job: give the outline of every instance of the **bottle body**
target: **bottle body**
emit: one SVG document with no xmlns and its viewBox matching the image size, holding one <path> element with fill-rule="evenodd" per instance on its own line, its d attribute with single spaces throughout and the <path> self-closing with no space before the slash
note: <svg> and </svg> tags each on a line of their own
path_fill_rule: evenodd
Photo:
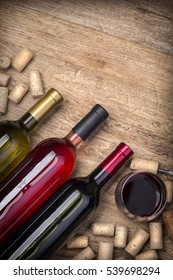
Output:
<svg viewBox="0 0 173 280">
<path fill-rule="evenodd" d="M 27 154 L 29 149 L 30 141 L 30 137 L 28 132 L 19 124 L 21 123 L 10 121 L 5 121 L 0 123 L 0 182 L 18 165 Z"/>
<path fill-rule="evenodd" d="M 16 169 L 9 175 L 8 180 L 4 180 L 0 192 L 1 201 L 0 204 L 0 246 L 4 246 L 14 233 L 18 231 L 27 220 L 32 216 L 72 173 L 75 163 L 75 148 L 68 143 L 66 139 L 51 138 L 43 141 L 35 147 Z"/>
<path fill-rule="evenodd" d="M 72 179 L 67 181 L 63 186 L 63 188 L 60 188 L 49 201 L 49 203 L 44 205 L 36 215 L 33 222 L 29 226 L 25 226 L 25 230 L 23 230 L 23 233 L 14 244 L 11 250 L 8 251 L 2 258 L 19 259 L 39 259 L 49 248 L 49 250 L 55 246 L 58 251 L 66 242 L 69 238 L 75 234 L 79 227 L 81 227 L 94 213 L 97 205 L 95 195 L 93 191 L 88 193 L 87 190 L 87 186 L 89 187 L 85 180 L 79 179 Z M 90 188 L 93 189 L 93 183 L 90 182 Z"/>
</svg>

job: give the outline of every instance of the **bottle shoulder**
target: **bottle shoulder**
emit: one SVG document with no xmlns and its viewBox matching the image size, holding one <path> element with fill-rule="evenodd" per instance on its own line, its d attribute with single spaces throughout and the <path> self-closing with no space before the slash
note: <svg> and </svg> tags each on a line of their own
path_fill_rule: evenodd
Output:
<svg viewBox="0 0 173 280">
<path fill-rule="evenodd" d="M 27 131 L 22 127 L 18 121 L 11 121 L 5 120 L 7 121 L 1 121 L 0 124 L 0 136 L 2 137 L 3 134 L 16 134 L 16 138 L 17 136 L 18 135 L 23 135 L 24 137 L 29 139 L 29 133 L 27 133 Z"/>
<path fill-rule="evenodd" d="M 94 193 L 87 193 L 83 184 L 83 179 L 76 180 L 76 178 L 75 178 L 67 180 L 63 185 L 62 185 L 58 191 L 54 193 L 51 197 L 43 206 L 40 212 L 37 213 L 37 217 L 42 216 L 48 215 L 52 213 L 58 209 L 63 211 L 63 218 L 68 217 L 69 213 L 74 211 L 81 215 L 87 215 L 95 210 L 97 206 L 97 200 Z"/>
<path fill-rule="evenodd" d="M 76 149 L 70 145 L 69 144 L 64 138 L 60 138 L 52 137 L 53 138 L 49 138 L 45 139 L 38 144 L 35 148 L 34 150 L 39 150 L 39 152 L 47 153 L 51 151 L 53 151 L 57 154 L 61 155 L 65 157 L 70 157 L 68 156 L 75 158 L 76 154 Z"/>
<path fill-rule="evenodd" d="M 28 148 L 30 144 L 30 136 L 21 126 L 17 121 L 2 121 L 4 122 L 0 122 L 0 152 L 6 152 L 6 154 L 8 150 L 12 152 L 13 150 L 17 148 L 24 149 L 28 150 Z"/>
<path fill-rule="evenodd" d="M 60 195 L 59 193 L 57 197 L 66 194 L 73 193 L 75 192 L 79 194 L 79 196 L 81 196 L 88 197 L 89 201 L 90 199 L 92 200 L 94 199 L 96 192 L 96 185 L 92 182 L 89 181 L 88 177 L 79 177 L 81 178 L 76 177 L 74 178 L 69 179 L 61 186 L 60 191 Z"/>
<path fill-rule="evenodd" d="M 13 120 L 15 121 L 11 120 L 3 120 L 5 121 L 0 121 L 0 127 L 4 127 L 4 126 L 8 127 L 12 127 L 21 128 L 21 126 L 19 122 L 17 121 L 19 120 Z"/>
<path fill-rule="evenodd" d="M 29 150 L 30 142 L 30 136 L 20 125 L 17 121 L 2 121 L 4 122 L 0 122 L 0 181 L 2 181 L 26 156 Z"/>
</svg>

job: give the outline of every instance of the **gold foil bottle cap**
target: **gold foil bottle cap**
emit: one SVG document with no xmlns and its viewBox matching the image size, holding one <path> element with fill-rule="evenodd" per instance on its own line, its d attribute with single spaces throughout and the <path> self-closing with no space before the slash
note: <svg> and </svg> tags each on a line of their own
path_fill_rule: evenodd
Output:
<svg viewBox="0 0 173 280">
<path fill-rule="evenodd" d="M 47 92 L 46 94 L 48 94 L 56 101 L 54 102 L 58 102 L 60 104 L 62 101 L 63 103 L 63 99 L 64 100 L 62 96 L 58 91 L 53 88 L 50 88 Z"/>
<path fill-rule="evenodd" d="M 39 100 L 28 112 L 29 113 L 34 117 L 37 121 L 38 122 L 43 119 L 46 115 L 56 107 L 62 103 L 64 99 L 63 98 L 61 94 L 55 89 L 54 88 L 50 88 L 47 92 L 44 97 Z"/>
</svg>

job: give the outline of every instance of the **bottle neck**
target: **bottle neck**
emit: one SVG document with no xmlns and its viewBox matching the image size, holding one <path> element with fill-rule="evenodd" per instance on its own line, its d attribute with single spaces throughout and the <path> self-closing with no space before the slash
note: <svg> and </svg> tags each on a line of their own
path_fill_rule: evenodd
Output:
<svg viewBox="0 0 173 280">
<path fill-rule="evenodd" d="M 89 180 L 92 181 L 94 181 L 96 185 L 100 188 L 102 188 L 109 180 L 120 168 L 128 159 L 132 156 L 133 152 L 126 144 L 122 143 L 120 143 L 118 147 L 98 166 L 89 176 Z"/>
<path fill-rule="evenodd" d="M 70 145 L 75 148 L 77 148 L 84 142 L 80 136 L 72 130 L 65 136 L 65 138 Z"/>
<path fill-rule="evenodd" d="M 27 131 L 29 132 L 36 127 L 38 123 L 44 119 L 52 110 L 60 104 L 62 103 L 63 99 L 59 92 L 52 88 L 48 90 L 48 91 L 43 98 L 42 98 L 28 110 L 18 121 L 23 128 Z"/>
<path fill-rule="evenodd" d="M 27 131 L 29 132 L 31 131 L 37 126 L 38 122 L 29 112 L 28 112 L 24 114 L 18 121 L 23 128 Z"/>
<path fill-rule="evenodd" d="M 102 188 L 109 180 L 111 178 L 110 174 L 105 171 L 105 170 L 100 167 L 102 166 L 98 166 L 93 172 L 91 172 L 89 176 L 88 175 L 90 181 L 95 183 L 95 184 L 98 188 Z"/>
</svg>

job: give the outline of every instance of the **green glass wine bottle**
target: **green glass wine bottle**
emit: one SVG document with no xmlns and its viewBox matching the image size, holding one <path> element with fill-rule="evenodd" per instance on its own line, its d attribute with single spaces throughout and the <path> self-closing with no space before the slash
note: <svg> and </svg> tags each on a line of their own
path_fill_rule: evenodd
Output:
<svg viewBox="0 0 173 280">
<path fill-rule="evenodd" d="M 59 92 L 53 88 L 48 90 L 48 91 L 42 99 L 41 99 L 17 121 L 4 121 L 0 122 L 0 182 L 24 159 L 27 154 L 29 150 L 30 144 L 30 133 L 44 117 L 46 117 L 50 111 L 51 111 L 60 104 L 63 100 L 63 98 Z"/>
</svg>

